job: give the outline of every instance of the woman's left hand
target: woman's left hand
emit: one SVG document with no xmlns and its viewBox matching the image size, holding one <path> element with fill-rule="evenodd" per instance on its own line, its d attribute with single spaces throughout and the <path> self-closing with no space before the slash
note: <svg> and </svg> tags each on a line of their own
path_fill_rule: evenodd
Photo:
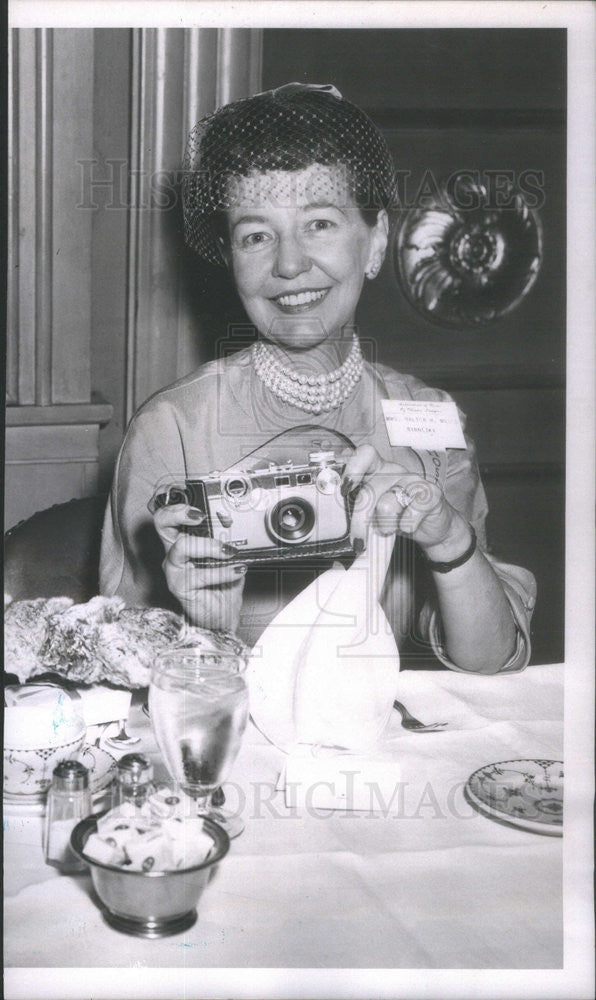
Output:
<svg viewBox="0 0 596 1000">
<path fill-rule="evenodd" d="M 399 533 L 410 537 L 419 544 L 431 563 L 454 562 L 467 552 L 474 537 L 469 523 L 450 505 L 440 487 L 401 465 L 385 462 L 371 445 L 362 445 L 348 458 L 343 475 L 342 489 L 344 496 L 360 485 L 351 522 L 351 541 L 357 553 L 365 547 L 369 525 L 382 534 Z M 459 669 L 490 674 L 498 672 L 511 659 L 516 647 L 516 626 L 504 589 L 492 566 L 477 547 L 471 556 L 451 572 L 438 571 L 434 574 L 445 653 Z"/>
<path fill-rule="evenodd" d="M 469 524 L 449 503 L 439 486 L 397 464 L 385 462 L 372 446 L 365 444 L 358 447 L 347 461 L 342 478 L 342 491 L 345 496 L 360 485 L 351 521 L 351 541 L 357 552 L 364 548 L 370 524 L 379 533 L 385 535 L 397 533 L 410 537 L 435 561 L 447 561 L 458 557 L 469 546 L 471 534 Z"/>
</svg>

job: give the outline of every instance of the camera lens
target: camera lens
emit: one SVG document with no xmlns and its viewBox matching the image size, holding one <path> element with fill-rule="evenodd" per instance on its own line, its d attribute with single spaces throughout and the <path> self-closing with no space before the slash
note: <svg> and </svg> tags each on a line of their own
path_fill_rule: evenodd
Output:
<svg viewBox="0 0 596 1000">
<path fill-rule="evenodd" d="M 301 497 L 291 497 L 278 502 L 267 514 L 267 526 L 271 535 L 277 540 L 289 544 L 296 544 L 305 540 L 312 532 L 315 522 L 315 514 L 311 505 Z"/>
</svg>

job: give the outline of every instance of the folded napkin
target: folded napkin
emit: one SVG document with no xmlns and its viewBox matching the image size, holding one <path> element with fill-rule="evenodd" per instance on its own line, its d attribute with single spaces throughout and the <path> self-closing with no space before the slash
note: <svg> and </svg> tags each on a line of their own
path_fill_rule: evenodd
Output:
<svg viewBox="0 0 596 1000">
<path fill-rule="evenodd" d="M 98 724 L 121 720 L 128 716 L 132 695 L 131 690 L 98 685 L 83 687 L 71 686 L 67 688 L 57 684 L 41 682 L 37 684 L 12 685 L 5 688 L 5 699 L 7 707 L 20 704 L 35 705 L 53 705 L 58 697 L 66 698 L 79 703 L 78 708 L 88 728 Z"/>
<path fill-rule="evenodd" d="M 340 564 L 325 572 L 285 607 L 264 632 L 250 659 L 248 672 L 252 720 L 270 741 L 287 752 L 300 743 L 317 744 L 363 750 L 375 745 L 391 714 L 399 672 L 399 654 L 392 630 L 378 602 L 395 540 L 371 533 L 365 550 L 347 572 Z"/>
</svg>

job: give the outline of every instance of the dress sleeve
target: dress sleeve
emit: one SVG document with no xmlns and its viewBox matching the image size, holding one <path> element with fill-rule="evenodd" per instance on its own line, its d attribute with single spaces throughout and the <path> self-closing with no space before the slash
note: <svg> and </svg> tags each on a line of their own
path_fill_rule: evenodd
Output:
<svg viewBox="0 0 596 1000">
<path fill-rule="evenodd" d="M 444 491 L 448 501 L 465 517 L 475 530 L 479 546 L 490 563 L 501 582 L 516 624 L 517 636 L 515 651 L 509 661 L 501 668 L 500 673 L 520 671 L 527 666 L 531 654 L 530 625 L 536 599 L 536 582 L 532 573 L 526 569 L 503 562 L 489 552 L 486 534 L 486 521 L 488 506 L 477 463 L 474 442 L 466 435 L 467 449 L 447 451 L 447 469 Z M 418 625 L 420 636 L 431 644 L 434 653 L 443 664 L 454 671 L 464 672 L 448 658 L 444 648 L 436 597 L 432 596 L 425 601 L 420 614 Z M 460 412 L 460 418 L 465 429 L 465 416 Z M 441 393 L 440 398 L 449 398 L 447 394 Z"/>
<path fill-rule="evenodd" d="M 185 475 L 184 454 L 179 430 L 172 409 L 164 400 L 149 403 L 133 418 L 118 456 L 111 493 L 105 515 L 100 560 L 100 593 L 106 596 L 120 595 L 130 606 L 159 606 L 180 610 L 168 589 L 161 566 L 164 556 L 162 544 L 154 528 L 152 516 L 147 506 L 158 487 Z"/>
</svg>

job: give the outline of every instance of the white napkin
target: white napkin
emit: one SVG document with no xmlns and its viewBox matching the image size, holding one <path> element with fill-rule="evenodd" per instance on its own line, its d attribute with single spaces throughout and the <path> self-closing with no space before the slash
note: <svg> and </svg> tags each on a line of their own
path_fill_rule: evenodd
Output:
<svg viewBox="0 0 596 1000">
<path fill-rule="evenodd" d="M 9 686 L 5 688 L 5 701 L 8 708 L 20 705 L 53 707 L 58 699 L 67 699 L 77 703 L 77 710 L 83 717 L 88 729 L 88 740 L 94 740 L 96 734 L 89 732 L 91 728 L 101 724 L 117 722 L 128 717 L 133 691 L 126 689 L 114 688 L 99 684 L 66 689 L 59 684 L 41 683 Z"/>
<path fill-rule="evenodd" d="M 268 625 L 252 655 L 248 671 L 253 721 L 270 741 L 287 752 L 300 743 L 318 744 L 364 750 L 375 745 L 391 714 L 399 672 L 399 654 L 392 630 L 380 606 L 379 601 L 395 538 L 384 538 L 371 532 L 366 549 L 347 571 L 340 565 L 334 566 L 306 588 Z"/>
</svg>

